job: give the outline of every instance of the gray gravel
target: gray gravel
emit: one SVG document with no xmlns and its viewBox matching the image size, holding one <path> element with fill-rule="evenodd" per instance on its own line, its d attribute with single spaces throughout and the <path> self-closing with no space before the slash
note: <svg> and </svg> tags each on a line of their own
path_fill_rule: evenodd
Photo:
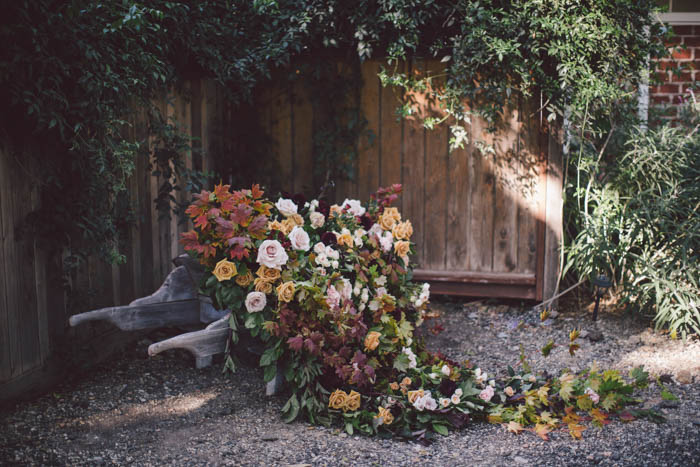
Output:
<svg viewBox="0 0 700 467">
<path fill-rule="evenodd" d="M 700 342 L 673 341 L 650 331 L 633 318 L 604 313 L 598 327 L 604 338 L 596 343 L 582 338 L 582 350 L 572 358 L 565 347 L 557 347 L 545 361 L 537 350 L 550 339 L 565 344 L 570 329 L 594 330 L 583 312 L 561 313 L 543 326 L 535 313 L 514 307 L 444 301 L 433 304 L 443 315 L 425 324 L 424 331 L 429 345 L 460 361 L 467 358 L 488 371 L 516 364 L 521 343 L 535 366 L 553 372 L 569 367 L 581 369 L 596 360 L 601 367 L 631 368 L 638 359 L 650 362 L 654 373 L 665 377 L 667 388 L 680 399 L 676 402 L 661 401 L 657 383 L 641 393 L 645 407 L 659 407 L 668 420 L 659 426 L 643 419 L 628 423 L 614 422 L 601 430 L 590 425 L 578 442 L 565 431 L 557 429 L 546 442 L 531 433 L 508 434 L 502 426 L 477 423 L 426 446 L 414 443 L 350 436 L 339 430 L 313 427 L 305 423 L 283 424 L 278 413 L 285 399 L 264 397 L 261 371 L 244 367 L 232 377 L 222 377 L 219 364 L 205 370 L 194 370 L 192 358 L 185 352 L 173 351 L 148 360 L 146 356 L 147 339 L 93 370 L 87 378 L 56 388 L 54 392 L 29 402 L 22 402 L 0 414 L 0 465 L 106 465 L 419 465 L 700 465 Z M 439 323 L 446 330 L 434 336 L 429 330 Z M 150 335 L 151 340 L 164 337 L 161 331 Z"/>
</svg>

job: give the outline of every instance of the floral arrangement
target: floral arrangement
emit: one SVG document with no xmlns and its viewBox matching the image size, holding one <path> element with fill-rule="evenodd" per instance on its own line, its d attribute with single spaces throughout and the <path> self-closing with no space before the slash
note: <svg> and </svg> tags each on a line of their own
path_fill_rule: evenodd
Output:
<svg viewBox="0 0 700 467">
<path fill-rule="evenodd" d="M 307 201 L 300 195 L 281 197 L 273 204 L 256 184 L 248 190 L 231 191 L 228 185 L 217 185 L 213 192 L 202 191 L 187 210 L 195 229 L 182 235 L 185 250 L 199 259 L 207 271 L 200 290 L 211 298 L 217 308 L 232 310 L 229 319 L 234 345 L 242 328 L 261 341 L 265 348 L 260 361 L 267 382 L 281 371 L 292 393 L 282 410 L 288 422 L 302 415 L 315 424 L 342 423 L 347 431 L 429 440 L 433 433 L 447 434 L 450 428 L 460 428 L 474 418 L 507 424 L 509 431 L 518 432 L 529 427 L 541 436 L 561 425 L 577 438 L 585 428 L 577 411 L 584 411 L 600 424 L 606 423 L 610 413 L 630 402 L 632 389 L 646 382 L 645 372 L 636 373 L 633 384 L 626 383 L 618 373 L 592 370 L 579 375 L 566 374 L 549 380 L 533 374 L 525 363 L 518 374 L 509 367 L 509 378 L 498 382 L 481 369 L 451 361 L 443 355 L 429 353 L 414 337 L 414 330 L 424 321 L 429 300 L 429 285 L 411 282 L 412 224 L 392 205 L 402 190 L 400 184 L 379 190 L 365 207 L 355 199 L 332 205 L 322 199 Z M 235 371 L 235 359 L 229 354 L 225 367 Z"/>
</svg>

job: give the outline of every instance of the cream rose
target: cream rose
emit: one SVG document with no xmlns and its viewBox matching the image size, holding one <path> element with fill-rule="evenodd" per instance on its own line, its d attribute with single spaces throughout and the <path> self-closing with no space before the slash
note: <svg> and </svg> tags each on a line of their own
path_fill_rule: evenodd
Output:
<svg viewBox="0 0 700 467">
<path fill-rule="evenodd" d="M 322 213 L 318 212 L 314 212 L 310 214 L 310 216 L 311 226 L 316 229 L 323 227 L 323 226 L 325 222 L 325 217 Z"/>
<path fill-rule="evenodd" d="M 236 282 L 239 286 L 244 287 L 248 286 L 253 280 L 253 277 L 250 271 L 248 271 L 244 274 L 236 276 Z"/>
<path fill-rule="evenodd" d="M 383 215 L 392 217 L 396 222 L 401 222 L 401 215 L 396 207 L 386 207 L 384 210 Z"/>
<path fill-rule="evenodd" d="M 219 282 L 226 280 L 230 280 L 232 278 L 237 274 L 237 270 L 235 264 L 225 259 L 223 259 L 217 263 L 213 271 L 214 277 L 215 275 Z"/>
<path fill-rule="evenodd" d="M 264 278 L 260 277 L 254 280 L 255 289 L 257 292 L 261 292 L 267 294 L 271 293 L 273 289 L 273 283 Z"/>
<path fill-rule="evenodd" d="M 246 298 L 245 304 L 247 311 L 251 313 L 255 312 L 259 312 L 263 310 L 266 305 L 266 296 L 264 293 L 255 291 L 249 293 Z"/>
<path fill-rule="evenodd" d="M 488 385 L 484 390 L 482 390 L 478 397 L 487 402 L 489 402 L 494 395 L 494 390 L 492 386 Z"/>
<path fill-rule="evenodd" d="M 280 271 L 277 269 L 267 267 L 263 265 L 256 271 L 256 275 L 266 281 L 274 282 L 280 278 Z"/>
<path fill-rule="evenodd" d="M 270 268 L 280 269 L 282 265 L 286 264 L 289 258 L 283 247 L 277 240 L 265 240 L 260 246 L 258 251 L 257 262 Z"/>
<path fill-rule="evenodd" d="M 291 243 L 292 248 L 296 250 L 307 251 L 310 249 L 310 240 L 309 235 L 305 232 L 303 228 L 297 226 L 293 228 L 288 237 Z"/>
<path fill-rule="evenodd" d="M 513 396 L 515 392 L 513 388 L 509 386 L 508 386 L 504 389 L 504 393 L 509 397 L 511 397 Z"/>
<path fill-rule="evenodd" d="M 293 300 L 295 292 L 295 287 L 293 281 L 289 281 L 283 283 L 278 286 L 276 290 L 278 298 L 281 302 L 289 302 Z"/>
<path fill-rule="evenodd" d="M 361 202 L 358 200 L 345 199 L 341 207 L 345 209 L 350 213 L 355 216 L 362 216 L 366 211 L 364 207 L 362 207 Z"/>
<path fill-rule="evenodd" d="M 297 213 L 298 209 L 297 205 L 290 199 L 279 198 L 275 204 L 276 208 L 280 211 L 280 213 L 287 217 Z"/>
<path fill-rule="evenodd" d="M 383 213 L 378 219 L 378 223 L 382 229 L 387 231 L 391 231 L 397 223 L 397 222 L 394 217 L 385 213 Z"/>
</svg>

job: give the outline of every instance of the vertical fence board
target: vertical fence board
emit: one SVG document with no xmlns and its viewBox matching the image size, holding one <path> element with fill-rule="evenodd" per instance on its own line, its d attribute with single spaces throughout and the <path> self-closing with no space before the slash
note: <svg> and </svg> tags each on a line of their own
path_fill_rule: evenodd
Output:
<svg viewBox="0 0 700 467">
<path fill-rule="evenodd" d="M 425 133 L 425 154 L 426 162 L 424 207 L 425 231 L 424 247 L 425 255 L 423 263 L 425 269 L 444 270 L 446 263 L 446 245 L 447 201 L 448 197 L 446 180 L 449 180 L 448 167 L 448 139 L 447 126 L 443 124 Z M 432 93 L 438 92 L 444 85 L 444 79 L 436 78 L 431 81 L 428 98 L 428 115 L 439 120 L 445 113 Z M 439 74 L 442 68 L 437 62 L 431 61 L 426 64 L 428 73 L 433 76 Z"/>
<path fill-rule="evenodd" d="M 494 140 L 495 152 L 493 158 L 496 162 L 494 167 L 496 171 L 494 183 L 495 198 L 494 203 L 493 261 L 493 272 L 511 272 L 517 269 L 518 254 L 517 249 L 518 241 L 517 220 L 518 200 L 514 184 L 517 182 L 518 166 L 518 136 L 519 124 L 518 109 L 508 108 L 503 112 L 503 125 Z"/>
<path fill-rule="evenodd" d="M 376 138 L 380 133 L 380 82 L 377 76 L 379 65 L 377 61 L 366 61 L 361 66 L 361 74 L 363 83 L 360 100 L 360 107 L 367 121 L 367 128 Z M 365 202 L 369 199 L 369 195 L 376 191 L 379 181 L 379 141 L 361 141 L 358 157 L 358 197 Z"/>
<path fill-rule="evenodd" d="M 486 124 L 480 119 L 474 119 L 472 127 L 474 141 L 472 159 L 472 171 L 474 176 L 471 188 L 472 210 L 470 221 L 470 243 L 468 247 L 470 260 L 469 269 L 473 271 L 491 271 L 492 267 L 493 208 L 493 191 L 494 177 L 489 156 L 478 149 L 478 142 L 488 145 L 492 143 L 492 139 L 486 128 Z"/>
<path fill-rule="evenodd" d="M 279 181 L 283 190 L 288 190 L 292 189 L 289 182 L 293 180 L 292 141 L 292 106 L 289 89 L 286 83 L 275 90 L 271 100 L 273 110 L 270 116 L 270 132 L 274 143 L 275 151 L 280 170 L 279 177 Z"/>
<path fill-rule="evenodd" d="M 534 273 L 536 266 L 536 253 L 537 249 L 536 232 L 536 219 L 535 215 L 537 186 L 534 182 L 538 178 L 536 149 L 538 142 L 538 128 L 533 106 L 522 98 L 520 104 L 521 110 L 520 114 L 521 126 L 519 134 L 520 146 L 518 183 L 520 194 L 518 205 L 518 271 L 528 273 Z"/>
<path fill-rule="evenodd" d="M 18 275 L 15 270 L 20 263 L 20 258 L 17 254 L 18 240 L 15 235 L 16 217 L 13 209 L 14 199 L 14 191 L 18 188 L 11 154 L 7 151 L 2 152 L 0 171 L 1 182 L 0 186 L 3 190 L 3 195 L 0 200 L 3 219 L 3 264 L 5 272 L 5 302 L 7 309 L 7 326 L 10 331 L 8 335 L 9 359 L 9 378 L 15 377 L 20 374 L 22 369 L 20 335 L 21 325 L 21 315 L 19 310 L 23 308 L 20 299 L 20 287 Z"/>
<path fill-rule="evenodd" d="M 293 140 L 296 170 L 293 187 L 293 191 L 303 193 L 309 197 L 313 197 L 317 195 L 313 189 L 313 112 L 308 90 L 302 81 L 298 80 L 294 83 L 292 100 L 294 111 L 294 127 Z"/>
<path fill-rule="evenodd" d="M 470 172 L 469 170 L 471 153 L 467 142 L 464 148 L 455 148 L 448 157 L 448 188 L 446 251 L 446 270 L 466 270 L 468 266 L 468 244 L 470 216 L 471 193 L 469 189 Z M 472 135 L 468 135 L 469 141 Z"/>
<path fill-rule="evenodd" d="M 402 204 L 403 217 L 412 221 L 414 232 L 412 239 L 415 245 L 416 251 L 413 260 L 421 267 L 424 262 L 424 215 L 425 179 L 425 131 L 421 122 L 417 116 L 409 116 L 404 122 L 403 142 L 404 154 L 402 168 L 403 189 Z M 422 75 L 425 71 L 425 64 L 421 61 L 412 63 L 409 72 L 415 75 Z M 406 98 L 419 105 L 425 103 L 425 95 L 410 94 Z"/>
<path fill-rule="evenodd" d="M 7 156 L 4 148 L 0 147 L 0 256 L 4 259 L 0 265 L 0 308 L 2 308 L 2 312 L 0 312 L 0 381 L 4 381 L 9 380 L 12 374 L 12 368 L 11 354 L 13 350 L 10 340 L 10 333 L 14 332 L 10 328 L 10 321 L 9 314 L 12 303 L 9 299 L 10 293 L 10 277 L 8 251 L 11 245 L 11 239 L 8 227 L 12 224 L 8 212 L 5 207 L 9 195 L 8 182 L 8 172 L 6 158 Z"/>
<path fill-rule="evenodd" d="M 402 143 L 403 119 L 398 120 L 396 109 L 401 105 L 403 96 L 398 95 L 399 91 L 395 88 L 391 86 L 386 86 L 381 89 L 380 119 L 381 123 L 380 128 L 381 128 L 379 144 L 380 148 L 380 175 L 379 186 L 386 187 L 396 183 L 402 183 L 402 162 L 403 158 L 402 149 Z M 405 62 L 399 62 L 396 67 L 399 73 L 405 72 Z"/>
</svg>

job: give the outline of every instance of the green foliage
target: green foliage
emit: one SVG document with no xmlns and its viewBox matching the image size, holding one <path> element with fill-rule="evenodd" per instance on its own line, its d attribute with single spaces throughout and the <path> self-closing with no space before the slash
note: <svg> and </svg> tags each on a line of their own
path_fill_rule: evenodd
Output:
<svg viewBox="0 0 700 467">
<path fill-rule="evenodd" d="M 567 267 L 573 268 L 581 278 L 604 272 L 620 286 L 624 305 L 654 317 L 657 327 L 668 328 L 684 336 L 692 332 L 700 332 L 700 212 L 700 136 L 697 132 L 699 106 L 693 102 L 687 107 L 684 120 L 678 124 L 669 123 L 648 130 L 635 126 L 623 133 L 622 144 L 618 149 L 622 154 L 614 158 L 616 151 L 596 152 L 584 147 L 578 166 L 579 184 L 572 182 L 568 188 L 571 214 L 577 215 L 578 233 L 568 249 L 569 261 Z"/>
</svg>

